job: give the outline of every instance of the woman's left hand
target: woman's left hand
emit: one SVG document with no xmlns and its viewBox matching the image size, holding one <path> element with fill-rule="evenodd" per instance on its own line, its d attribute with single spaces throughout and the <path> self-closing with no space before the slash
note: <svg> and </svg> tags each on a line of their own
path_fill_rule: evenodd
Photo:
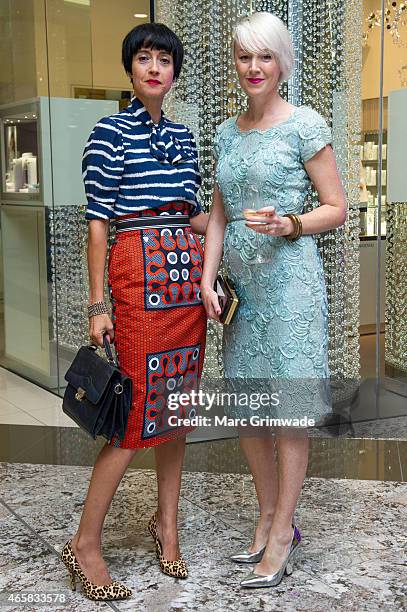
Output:
<svg viewBox="0 0 407 612">
<path fill-rule="evenodd" d="M 278 215 L 275 210 L 275 208 L 271 206 L 272 207 L 264 207 L 256 211 L 256 214 L 245 214 L 246 222 L 246 226 L 258 233 L 274 236 L 285 236 L 291 234 L 294 230 L 293 224 L 290 218 Z"/>
</svg>

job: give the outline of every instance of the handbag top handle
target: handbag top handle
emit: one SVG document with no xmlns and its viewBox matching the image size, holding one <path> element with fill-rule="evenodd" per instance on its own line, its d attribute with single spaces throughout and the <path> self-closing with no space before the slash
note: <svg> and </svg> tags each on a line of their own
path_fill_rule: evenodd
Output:
<svg viewBox="0 0 407 612">
<path fill-rule="evenodd" d="M 109 363 L 114 364 L 117 368 L 117 365 L 113 356 L 109 340 L 107 339 L 107 335 L 103 335 L 103 343 L 105 352 Z"/>
</svg>

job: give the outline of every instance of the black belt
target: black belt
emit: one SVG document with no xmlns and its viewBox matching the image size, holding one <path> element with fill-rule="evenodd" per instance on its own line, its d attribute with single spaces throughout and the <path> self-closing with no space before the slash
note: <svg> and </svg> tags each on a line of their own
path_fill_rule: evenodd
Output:
<svg viewBox="0 0 407 612">
<path fill-rule="evenodd" d="M 156 228 L 160 229 L 169 228 L 175 228 L 190 227 L 190 219 L 188 215 L 164 215 L 162 214 L 154 217 L 137 217 L 129 219 L 124 219 L 122 220 L 119 218 L 115 220 L 116 233 L 117 232 L 131 231 L 137 229 L 143 229 Z"/>
</svg>

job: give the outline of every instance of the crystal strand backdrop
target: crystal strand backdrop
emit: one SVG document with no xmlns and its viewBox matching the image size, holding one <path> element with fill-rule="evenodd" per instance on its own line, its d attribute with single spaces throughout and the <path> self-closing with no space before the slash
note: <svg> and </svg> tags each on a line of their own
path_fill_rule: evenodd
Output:
<svg viewBox="0 0 407 612">
<path fill-rule="evenodd" d="M 53 275 L 52 289 L 53 305 L 53 327 L 54 341 L 58 340 L 59 347 L 74 350 L 89 341 L 86 309 L 88 297 L 87 265 L 86 258 L 87 224 L 85 217 L 86 206 L 71 205 L 73 206 L 57 206 L 49 209 L 50 229 L 50 247 Z"/>
<path fill-rule="evenodd" d="M 165 23 L 179 35 L 185 46 L 186 60 L 181 76 L 167 103 L 167 112 L 176 119 L 190 124 L 198 142 L 203 182 L 200 197 L 205 209 L 209 209 L 213 184 L 213 168 L 212 145 L 216 126 L 230 116 L 240 112 L 245 108 L 245 99 L 238 86 L 233 64 L 230 45 L 232 29 L 238 18 L 253 11 L 270 11 L 286 21 L 293 37 L 296 56 L 296 69 L 294 77 L 282 89 L 282 94 L 295 104 L 308 104 L 321 113 L 332 127 L 335 150 L 348 201 L 348 218 L 344 228 L 324 234 L 318 238 L 326 276 L 329 305 L 329 327 L 330 337 L 329 360 L 333 377 L 356 379 L 359 375 L 359 280 L 358 241 L 359 155 L 361 108 L 360 79 L 361 69 L 362 21 L 362 0 L 260 0 L 251 2 L 247 0 L 156 0 L 156 20 Z M 210 324 L 205 372 L 207 376 L 218 376 L 222 370 L 220 355 L 221 326 Z M 315 206 L 317 194 L 309 192 L 308 207 Z"/>
<path fill-rule="evenodd" d="M 66 370 L 79 346 L 89 343 L 87 309 L 89 290 L 87 260 L 87 236 L 88 224 L 85 219 L 86 205 L 82 204 L 76 205 L 56 206 L 49 208 L 49 224 L 50 230 L 49 241 L 52 275 L 51 284 L 53 323 L 51 327 L 53 335 L 52 341 L 57 345 L 61 382 Z M 111 225 L 109 242 L 112 242 L 114 231 Z M 106 265 L 105 286 L 107 286 L 107 267 Z"/>
<path fill-rule="evenodd" d="M 212 154 L 214 133 L 217 125 L 240 110 L 244 105 L 244 98 L 236 81 L 229 42 L 231 38 L 232 29 L 237 17 L 247 13 L 247 0 L 231 0 L 222 3 L 217 0 L 160 0 L 156 5 L 156 21 L 165 23 L 178 34 L 185 47 L 186 56 L 180 79 L 165 102 L 165 110 L 172 118 L 189 124 L 196 138 L 199 150 L 202 185 L 199 196 L 202 205 L 207 211 L 210 205 L 213 185 L 214 162 Z M 211 320 L 208 325 L 207 345 L 204 375 L 210 378 L 218 378 L 223 372 L 221 356 L 222 327 Z"/>
<path fill-rule="evenodd" d="M 407 240 L 407 202 L 392 202 L 390 206 L 386 206 L 386 226 L 387 230 L 386 239 L 386 302 L 385 319 L 386 323 L 385 344 L 385 356 L 386 372 L 391 376 L 400 376 L 405 378 L 407 370 Z"/>
<path fill-rule="evenodd" d="M 362 30 L 362 5 L 361 0 L 355 2 L 334 0 L 295 0 L 289 3 L 289 26 L 292 34 L 297 60 L 296 64 L 297 70 L 290 82 L 289 94 L 291 103 L 309 105 L 322 114 L 332 127 L 334 147 L 348 201 L 348 217 L 345 227 L 317 237 L 324 263 L 329 305 L 329 334 L 330 338 L 329 359 L 331 372 L 334 377 L 356 379 L 359 373 L 359 211 L 358 207 L 359 187 L 358 145 L 360 141 L 361 117 L 361 93 L 360 89 Z M 314 207 L 317 202 L 317 195 L 314 191 L 309 198 L 308 207 Z"/>
<path fill-rule="evenodd" d="M 326 274 L 330 314 L 330 368 L 335 377 L 356 379 L 359 373 L 358 332 L 359 304 L 358 229 L 358 200 L 359 168 L 358 151 L 360 124 L 360 92 L 362 17 L 361 0 L 341 2 L 337 0 L 260 0 L 252 2 L 245 0 L 157 0 L 156 21 L 165 22 L 179 34 L 185 45 L 186 57 L 181 77 L 166 103 L 166 111 L 175 119 L 187 123 L 194 132 L 198 143 L 203 180 L 200 196 L 204 208 L 209 209 L 213 184 L 213 168 L 212 145 L 216 126 L 230 116 L 245 109 L 245 98 L 238 86 L 232 59 L 230 43 L 232 29 L 238 18 L 255 10 L 270 11 L 282 18 L 288 25 L 293 37 L 296 56 L 296 75 L 282 89 L 282 94 L 295 104 L 309 104 L 325 116 L 333 129 L 335 150 L 347 195 L 349 213 L 346 228 L 320 236 L 319 241 Z M 54 316 L 54 336 L 61 348 L 74 350 L 88 339 L 85 308 L 87 302 L 86 229 L 83 206 L 54 207 L 51 213 L 51 255 L 54 273 L 52 281 Z M 222 374 L 221 351 L 222 327 L 215 323 L 210 323 L 205 374 L 209 377 L 217 377 Z M 308 205 L 312 207 L 316 201 L 315 193 L 310 193 Z"/>
</svg>

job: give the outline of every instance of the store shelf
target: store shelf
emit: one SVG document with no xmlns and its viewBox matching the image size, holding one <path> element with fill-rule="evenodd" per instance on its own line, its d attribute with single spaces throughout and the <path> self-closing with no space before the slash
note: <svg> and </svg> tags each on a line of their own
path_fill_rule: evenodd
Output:
<svg viewBox="0 0 407 612">
<path fill-rule="evenodd" d="M 360 149 L 361 154 L 360 161 L 360 202 L 359 206 L 360 222 L 360 229 L 362 233 L 360 237 L 362 241 L 377 240 L 377 234 L 372 232 L 380 231 L 385 232 L 385 216 L 387 200 L 387 183 L 388 179 L 387 172 L 387 133 L 383 131 L 382 151 L 382 164 L 380 168 L 379 163 L 379 136 L 377 132 L 367 131 L 362 133 L 362 141 Z M 378 220 L 379 194 L 381 203 L 381 218 Z M 380 191 L 379 188 L 379 179 L 380 181 Z"/>
</svg>

